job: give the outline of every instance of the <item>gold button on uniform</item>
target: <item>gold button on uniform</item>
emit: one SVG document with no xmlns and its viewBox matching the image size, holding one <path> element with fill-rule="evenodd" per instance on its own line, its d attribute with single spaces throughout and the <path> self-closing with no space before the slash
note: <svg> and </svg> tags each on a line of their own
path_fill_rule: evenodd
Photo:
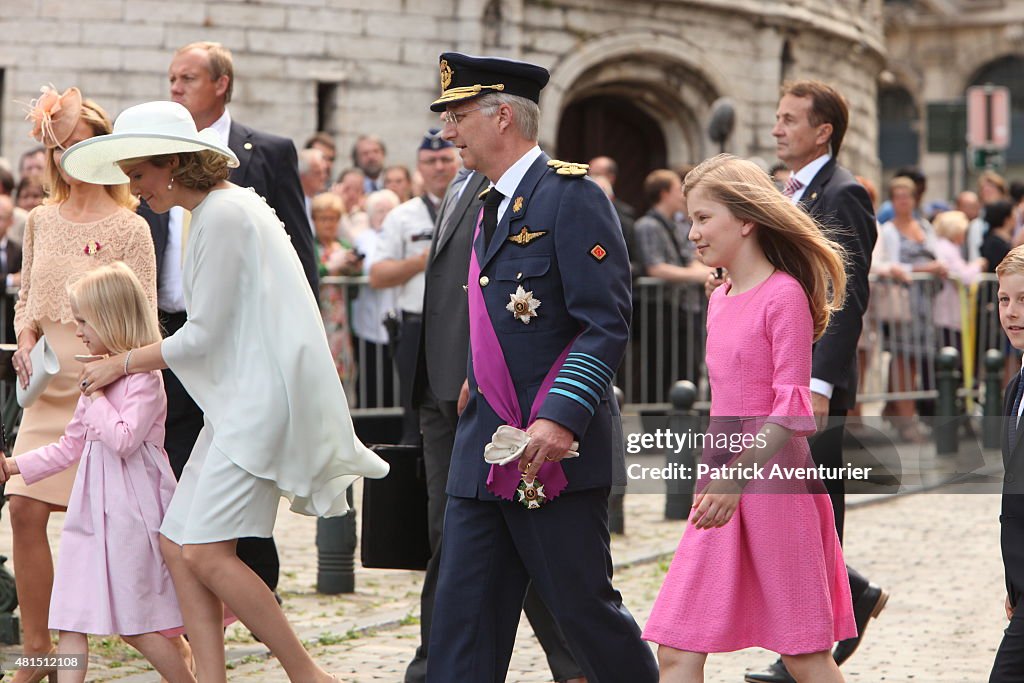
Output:
<svg viewBox="0 0 1024 683">
<path fill-rule="evenodd" d="M 487 276 L 484 276 L 480 277 L 479 282 L 481 287 L 486 287 L 489 283 L 489 279 Z"/>
</svg>

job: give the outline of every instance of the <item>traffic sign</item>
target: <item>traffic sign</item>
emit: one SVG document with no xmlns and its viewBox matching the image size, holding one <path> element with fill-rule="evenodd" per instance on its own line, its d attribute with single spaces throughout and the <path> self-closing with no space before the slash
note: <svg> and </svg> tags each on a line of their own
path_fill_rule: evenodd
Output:
<svg viewBox="0 0 1024 683">
<path fill-rule="evenodd" d="M 967 90 L 967 136 L 969 147 L 1005 150 L 1010 146 L 1010 93 L 1007 87 L 990 85 L 971 86 Z"/>
</svg>

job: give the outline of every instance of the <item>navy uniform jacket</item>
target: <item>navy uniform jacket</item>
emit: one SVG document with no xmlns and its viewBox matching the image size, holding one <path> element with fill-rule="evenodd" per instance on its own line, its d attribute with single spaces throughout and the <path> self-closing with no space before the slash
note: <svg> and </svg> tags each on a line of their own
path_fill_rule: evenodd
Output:
<svg viewBox="0 0 1024 683">
<path fill-rule="evenodd" d="M 1014 451 L 1009 452 L 1008 431 L 1016 416 L 1011 416 L 1013 405 L 1021 375 L 1019 372 L 1008 385 L 1004 399 L 1003 415 L 1005 420 L 1001 443 L 1004 467 L 1004 479 L 1000 518 L 1001 526 L 1001 546 L 1007 589 L 1011 604 L 1019 608 L 1024 592 L 1024 428 L 1024 419 L 1019 426 Z"/>
<path fill-rule="evenodd" d="M 485 254 L 482 230 L 474 246 L 480 265 L 484 300 L 516 388 L 524 421 L 529 416 L 535 395 L 549 369 L 575 336 L 570 354 L 538 415 L 567 427 L 580 443 L 580 457 L 561 461 L 568 481 L 566 492 L 625 483 L 624 452 L 621 423 L 610 385 L 627 346 L 631 308 L 630 268 L 625 243 L 613 207 L 598 185 L 586 177 L 560 175 L 547 164 L 549 157 L 542 153 L 526 174 L 511 199 Z M 449 495 L 468 498 L 495 499 L 485 487 L 489 466 L 483 459 L 483 450 L 502 421 L 477 391 L 472 353 L 468 369 L 470 399 L 458 425 L 447 489 Z M 535 318 L 525 325 L 506 308 L 519 284 L 541 302 Z M 520 235 L 536 237 L 521 245 L 509 239 Z"/>
</svg>

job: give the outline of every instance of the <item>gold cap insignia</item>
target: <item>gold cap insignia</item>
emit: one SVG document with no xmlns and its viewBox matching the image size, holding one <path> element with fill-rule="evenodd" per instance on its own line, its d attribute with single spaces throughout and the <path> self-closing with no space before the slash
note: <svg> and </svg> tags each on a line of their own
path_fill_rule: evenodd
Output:
<svg viewBox="0 0 1024 683">
<path fill-rule="evenodd" d="M 440 77 L 442 94 L 450 85 L 453 78 L 453 71 L 446 60 L 442 59 L 440 62 Z"/>
<path fill-rule="evenodd" d="M 514 201 L 512 207 L 513 213 L 518 213 L 522 210 L 524 202 L 524 198 L 521 196 L 517 196 Z"/>
<path fill-rule="evenodd" d="M 527 227 L 523 227 L 520 232 L 507 238 L 509 241 L 519 246 L 525 246 L 534 240 L 546 234 L 547 231 L 530 232 Z"/>
</svg>

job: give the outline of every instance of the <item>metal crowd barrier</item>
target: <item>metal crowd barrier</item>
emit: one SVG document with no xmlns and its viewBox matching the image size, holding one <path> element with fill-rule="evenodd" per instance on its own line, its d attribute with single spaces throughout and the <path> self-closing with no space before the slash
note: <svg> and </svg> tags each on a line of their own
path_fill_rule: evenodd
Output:
<svg viewBox="0 0 1024 683">
<path fill-rule="evenodd" d="M 907 283 L 871 276 L 871 298 L 858 348 L 860 371 L 859 402 L 864 403 L 902 399 L 927 400 L 937 397 L 935 362 L 940 348 L 951 345 L 960 352 L 962 385 L 959 393 L 970 409 L 982 396 L 980 377 L 986 351 L 993 348 L 1007 355 L 1007 367 L 1015 368 L 1020 356 L 1009 346 L 999 324 L 997 297 L 998 280 L 994 274 L 982 274 L 976 283 L 969 285 L 924 274 L 912 274 Z M 670 407 L 668 391 L 676 380 L 691 380 L 697 388 L 696 409 L 706 409 L 710 398 L 704 360 L 707 304 L 702 285 L 680 285 L 642 276 L 634 281 L 631 338 L 615 381 L 623 391 L 628 413 L 663 412 Z M 329 276 L 321 279 L 321 305 L 327 335 L 344 335 L 347 349 L 338 367 L 353 411 L 399 412 L 399 381 L 385 344 L 370 344 L 352 334 L 352 304 L 369 285 L 366 276 Z M 14 311 L 9 299 L 0 295 L 0 343 L 13 343 L 6 323 Z M 0 405 L 10 405 L 11 386 L 0 386 Z"/>
<path fill-rule="evenodd" d="M 996 276 L 984 273 L 972 286 L 923 274 L 912 274 L 907 283 L 871 276 L 871 298 L 858 348 L 860 371 L 859 402 L 866 403 L 903 399 L 928 400 L 937 398 L 935 363 L 940 348 L 953 345 L 960 352 L 962 385 L 959 393 L 970 407 L 982 397 L 980 377 L 986 351 L 994 348 L 1015 359 L 999 325 Z M 642 276 L 634 281 L 632 327 L 630 342 L 615 382 L 624 391 L 626 410 L 633 413 L 661 413 L 670 407 L 668 391 L 676 380 L 690 380 L 697 388 L 696 409 L 706 409 L 710 398 L 704 360 L 707 304 L 702 285 L 680 285 Z M 353 411 L 398 409 L 398 375 L 382 373 L 384 345 L 369 350 L 365 343 L 352 337 L 356 366 L 344 378 Z M 343 298 L 351 320 L 351 304 L 368 283 L 367 277 L 325 277 L 321 283 L 322 301 L 331 295 Z M 358 361 L 369 355 L 377 354 L 368 365 Z M 325 321 L 330 335 L 333 323 Z M 376 370 L 368 374 L 367 366 Z"/>
</svg>

